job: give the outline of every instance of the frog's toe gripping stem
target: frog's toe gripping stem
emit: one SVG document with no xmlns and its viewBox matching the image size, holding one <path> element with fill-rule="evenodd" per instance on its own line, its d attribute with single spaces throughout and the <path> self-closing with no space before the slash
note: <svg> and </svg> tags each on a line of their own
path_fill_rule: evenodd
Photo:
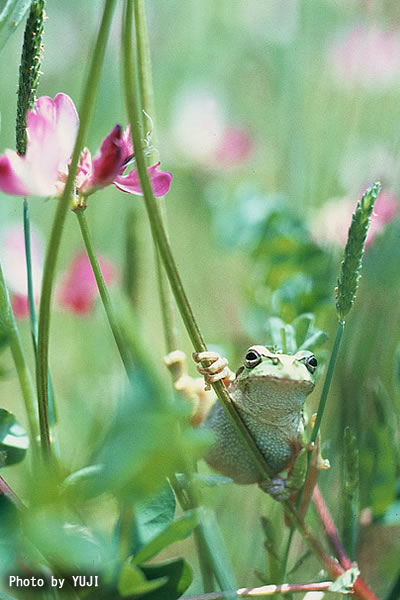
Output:
<svg viewBox="0 0 400 600">
<path fill-rule="evenodd" d="M 198 353 L 194 352 L 192 355 L 195 362 L 200 363 L 207 361 L 211 362 L 207 367 L 201 366 L 199 363 L 196 367 L 199 373 L 204 376 L 205 384 L 205 390 L 209 390 L 212 384 L 220 380 L 224 380 L 225 385 L 229 385 L 233 375 L 232 371 L 228 368 L 228 362 L 226 358 L 220 356 L 219 353 L 208 351 Z"/>
<path fill-rule="evenodd" d="M 295 496 L 304 483 L 307 469 L 307 453 L 305 448 L 302 448 L 297 456 L 292 468 L 287 476 L 287 473 L 281 473 L 269 480 L 262 481 L 259 485 L 261 489 L 272 496 L 276 501 L 285 501 Z"/>
</svg>

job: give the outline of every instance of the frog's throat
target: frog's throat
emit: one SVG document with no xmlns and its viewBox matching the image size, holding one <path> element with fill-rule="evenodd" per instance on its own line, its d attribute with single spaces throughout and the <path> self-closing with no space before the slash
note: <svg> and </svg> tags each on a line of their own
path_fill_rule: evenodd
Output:
<svg viewBox="0 0 400 600">
<path fill-rule="evenodd" d="M 284 426 L 299 419 L 306 399 L 313 387 L 312 382 L 308 382 L 309 386 L 299 385 L 282 385 L 282 380 L 278 378 L 268 378 L 270 385 L 266 384 L 265 380 L 261 382 L 262 377 L 257 377 L 257 383 L 251 382 L 251 387 L 249 381 L 243 382 L 239 385 L 234 383 L 229 387 L 229 392 L 233 402 L 238 409 L 264 423 L 278 426 Z M 293 380 L 289 381 L 293 384 Z"/>
</svg>

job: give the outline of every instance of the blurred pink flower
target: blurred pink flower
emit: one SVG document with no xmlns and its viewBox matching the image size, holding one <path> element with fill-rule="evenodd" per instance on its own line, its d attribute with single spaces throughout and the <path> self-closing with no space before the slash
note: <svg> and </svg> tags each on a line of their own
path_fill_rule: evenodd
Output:
<svg viewBox="0 0 400 600">
<path fill-rule="evenodd" d="M 321 246 L 328 246 L 330 245 L 343 247 L 346 244 L 348 231 L 356 204 L 353 197 L 348 196 L 344 197 L 331 199 L 322 206 L 314 218 L 311 229 L 313 239 Z M 372 244 L 376 236 L 383 230 L 385 225 L 393 220 L 398 211 L 398 203 L 395 196 L 389 192 L 382 191 L 376 201 L 366 242 L 366 249 Z"/>
<path fill-rule="evenodd" d="M 79 125 L 79 118 L 73 102 L 66 94 L 58 93 L 54 99 L 44 96 L 39 98 L 27 115 L 27 151 L 24 157 L 9 149 L 0 157 L 0 189 L 7 194 L 14 195 L 59 196 L 62 192 L 68 172 L 69 164 Z M 81 155 L 77 171 L 75 184 L 77 193 L 86 196 L 112 183 L 123 192 L 141 195 L 141 189 L 136 169 L 131 170 L 127 175 L 122 175 L 133 159 L 133 147 L 129 126 L 122 132 L 121 126 L 116 125 L 108 136 L 104 139 L 93 161 L 89 150 L 85 148 Z M 168 192 L 172 177 L 170 173 L 160 171 L 158 163 L 148 168 L 155 196 L 161 196 Z"/>
<path fill-rule="evenodd" d="M 27 278 L 25 252 L 24 231 L 20 225 L 12 225 L 3 230 L 1 234 L 0 257 L 5 279 L 9 290 L 11 303 L 15 316 L 21 318 L 28 316 L 29 312 L 29 307 L 27 291 Z M 40 236 L 35 230 L 31 230 L 31 247 L 33 287 L 36 299 L 39 297 L 42 273 L 42 261 L 43 257 L 42 248 L 42 241 Z"/>
<path fill-rule="evenodd" d="M 76 255 L 63 277 L 57 292 L 57 297 L 59 304 L 68 310 L 76 314 L 84 315 L 92 310 L 98 293 L 98 289 L 89 259 L 86 253 L 83 252 Z M 98 257 L 99 262 L 103 277 L 107 285 L 111 284 L 118 278 L 118 272 L 116 267 L 109 261 L 102 257 Z"/>
<path fill-rule="evenodd" d="M 328 59 L 332 66 L 335 78 L 342 86 L 359 84 L 379 90 L 382 86 L 390 86 L 396 81 L 400 82 L 400 32 L 393 30 L 383 30 L 373 25 L 367 28 L 359 26 L 342 35 L 332 42 L 328 50 Z"/>
<path fill-rule="evenodd" d="M 210 168 L 224 170 L 236 167 L 249 158 L 254 145 L 252 138 L 244 128 L 229 124 L 221 102 L 214 93 L 210 92 L 205 88 L 196 86 L 185 90 L 177 97 L 172 122 L 172 138 L 182 159 Z"/>
</svg>

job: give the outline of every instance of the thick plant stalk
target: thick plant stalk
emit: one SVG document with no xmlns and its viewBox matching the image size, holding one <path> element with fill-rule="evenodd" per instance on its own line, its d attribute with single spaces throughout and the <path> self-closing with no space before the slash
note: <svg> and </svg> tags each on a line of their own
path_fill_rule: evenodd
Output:
<svg viewBox="0 0 400 600">
<path fill-rule="evenodd" d="M 144 0 L 136 0 L 134 5 L 136 44 L 136 59 L 138 74 L 138 82 L 143 121 L 146 122 L 147 116 L 151 118 L 152 128 L 148 160 L 148 164 L 152 163 L 155 152 L 151 149 L 157 146 L 154 99 L 151 71 L 151 61 L 147 28 Z M 226 575 L 228 570 L 225 565 L 220 566 L 223 561 L 217 559 L 218 552 L 208 538 L 205 525 L 202 521 L 194 530 L 193 534 L 204 590 L 206 592 L 214 589 L 214 573 L 219 585 L 223 589 L 234 583 L 232 576 Z M 176 314 L 174 300 L 157 245 L 154 243 L 156 269 L 165 342 L 167 354 L 178 348 L 178 333 L 176 325 Z M 187 472 L 188 484 L 181 489 L 181 484 L 176 477 L 172 478 L 171 483 L 183 510 L 190 510 L 200 505 L 191 481 L 191 468 L 188 464 Z M 159 198 L 160 214 L 166 233 L 167 229 L 166 209 L 164 198 Z"/>
<path fill-rule="evenodd" d="M 93 111 L 108 37 L 115 5 L 115 0 L 106 0 L 102 19 L 83 95 L 83 102 L 80 114 L 80 124 L 67 178 L 62 196 L 59 200 L 46 255 L 43 276 L 39 315 L 38 341 L 37 379 L 41 443 L 43 455 L 48 460 L 51 456 L 51 447 L 49 431 L 48 404 L 48 367 L 50 316 L 50 308 L 57 261 L 63 228 L 74 190 L 74 180 L 81 150 L 85 140 Z"/>
</svg>

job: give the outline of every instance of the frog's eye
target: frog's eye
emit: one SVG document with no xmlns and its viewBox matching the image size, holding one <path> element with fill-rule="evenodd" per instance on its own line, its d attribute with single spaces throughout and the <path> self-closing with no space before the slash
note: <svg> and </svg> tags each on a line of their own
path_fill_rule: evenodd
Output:
<svg viewBox="0 0 400 600">
<path fill-rule="evenodd" d="M 254 348 L 250 348 L 246 354 L 244 362 L 244 365 L 248 368 L 252 368 L 256 366 L 261 362 L 262 358 L 261 354 L 256 350 Z"/>
<path fill-rule="evenodd" d="M 310 373 L 314 373 L 318 365 L 318 361 L 314 355 L 310 355 L 312 356 L 307 356 L 300 359 L 302 363 L 303 362 Z"/>
</svg>

